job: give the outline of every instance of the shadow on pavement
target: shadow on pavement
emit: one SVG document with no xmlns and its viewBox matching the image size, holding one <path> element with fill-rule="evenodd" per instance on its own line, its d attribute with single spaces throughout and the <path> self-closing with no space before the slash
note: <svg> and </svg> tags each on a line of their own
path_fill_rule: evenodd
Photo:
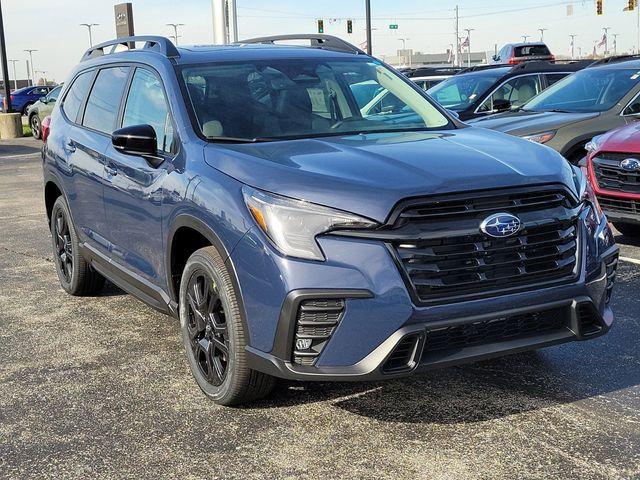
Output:
<svg viewBox="0 0 640 480">
<path fill-rule="evenodd" d="M 19 156 L 33 154 L 40 154 L 42 146 L 42 142 L 31 137 L 23 137 L 23 138 L 8 140 L 0 140 L 0 160 L 4 157 Z"/>
</svg>

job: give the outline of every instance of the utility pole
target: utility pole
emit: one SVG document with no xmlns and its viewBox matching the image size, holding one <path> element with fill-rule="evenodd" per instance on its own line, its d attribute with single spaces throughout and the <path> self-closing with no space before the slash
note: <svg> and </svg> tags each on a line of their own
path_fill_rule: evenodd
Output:
<svg viewBox="0 0 640 480">
<path fill-rule="evenodd" d="M 621 34 L 612 34 L 613 38 L 613 54 L 616 55 L 617 53 L 617 37 Z"/>
<path fill-rule="evenodd" d="M 609 53 L 608 48 L 608 30 L 612 29 L 610 28 L 612 27 L 603 27 L 604 34 L 605 46 L 604 56 L 606 57 L 608 54 Z"/>
<path fill-rule="evenodd" d="M 455 41 L 454 62 L 454 66 L 459 66 L 459 53 L 460 49 L 459 26 L 459 7 L 457 4 L 455 7 L 455 35 L 456 43 Z"/>
<path fill-rule="evenodd" d="M 214 44 L 228 44 L 227 19 L 227 7 L 226 0 L 212 0 L 213 33 L 214 37 Z"/>
<path fill-rule="evenodd" d="M 366 18 L 366 47 L 368 55 L 372 55 L 372 36 L 371 13 L 371 7 L 370 0 L 365 0 Z"/>
<path fill-rule="evenodd" d="M 180 23 L 168 23 L 167 26 L 172 27 L 174 31 L 174 35 L 171 37 L 175 39 L 175 44 L 177 47 L 178 43 L 178 38 L 180 37 L 178 34 L 178 28 L 185 25 L 186 24 Z"/>
<path fill-rule="evenodd" d="M 544 42 L 544 32 L 548 30 L 548 28 L 540 28 L 537 30 L 539 30 L 541 35 L 540 40 L 542 42 Z"/>
<path fill-rule="evenodd" d="M 79 24 L 79 26 L 87 27 L 88 31 L 90 47 L 94 46 L 93 45 L 92 36 L 92 29 L 94 26 L 98 26 L 100 24 L 92 23 L 81 23 L 83 24 Z"/>
<path fill-rule="evenodd" d="M 236 43 L 238 42 L 237 12 L 236 0 L 227 0 L 227 11 L 229 22 L 228 28 L 230 40 L 231 42 Z"/>
<path fill-rule="evenodd" d="M 7 57 L 2 11 L 2 5 L 0 0 L 0 62 L 2 69 L 3 73 L 4 87 L 4 96 L 6 104 L 6 113 L 12 112 L 10 90 L 10 82 L 8 70 Z"/>
<path fill-rule="evenodd" d="M 7 60 L 12 63 L 14 76 L 14 90 L 17 90 L 17 74 L 16 63 L 20 61 L 18 60 Z"/>
<path fill-rule="evenodd" d="M 578 35 L 576 34 L 572 34 L 568 35 L 571 37 L 571 59 L 574 60 L 575 58 L 575 37 Z"/>
<path fill-rule="evenodd" d="M 464 29 L 467 33 L 467 41 L 466 39 L 467 45 L 467 59 L 468 67 L 471 67 L 471 60 L 470 55 L 471 51 L 471 47 L 470 32 L 475 30 L 471 29 L 467 28 L 468 29 Z"/>
<path fill-rule="evenodd" d="M 33 55 L 32 57 L 33 52 L 37 52 L 39 50 L 33 49 L 25 49 L 24 52 L 28 52 L 29 53 L 30 61 L 30 67 L 31 73 L 30 77 L 31 81 L 31 86 L 34 86 L 34 69 L 35 71 L 33 60 Z"/>
<path fill-rule="evenodd" d="M 523 43 L 527 43 L 527 39 L 531 37 L 530 35 L 522 35 L 523 41 Z"/>
</svg>

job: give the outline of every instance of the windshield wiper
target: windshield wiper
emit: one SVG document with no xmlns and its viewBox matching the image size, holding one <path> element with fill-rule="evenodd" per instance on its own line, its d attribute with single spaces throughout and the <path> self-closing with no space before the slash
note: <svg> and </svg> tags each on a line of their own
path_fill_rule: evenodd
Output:
<svg viewBox="0 0 640 480">
<path fill-rule="evenodd" d="M 239 137 L 217 136 L 207 136 L 207 140 L 214 142 L 225 143 L 254 143 L 269 142 L 274 141 L 274 139 L 263 137 L 257 137 L 251 138 Z"/>
</svg>

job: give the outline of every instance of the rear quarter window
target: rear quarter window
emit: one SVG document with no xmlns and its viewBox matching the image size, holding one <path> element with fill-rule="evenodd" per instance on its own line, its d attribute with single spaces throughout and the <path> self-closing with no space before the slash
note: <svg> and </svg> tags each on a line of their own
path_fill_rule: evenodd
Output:
<svg viewBox="0 0 640 480">
<path fill-rule="evenodd" d="M 78 75 L 66 94 L 61 108 L 68 119 L 74 122 L 77 120 L 78 113 L 89 89 L 91 80 L 93 76 L 93 71 L 88 71 Z"/>
</svg>

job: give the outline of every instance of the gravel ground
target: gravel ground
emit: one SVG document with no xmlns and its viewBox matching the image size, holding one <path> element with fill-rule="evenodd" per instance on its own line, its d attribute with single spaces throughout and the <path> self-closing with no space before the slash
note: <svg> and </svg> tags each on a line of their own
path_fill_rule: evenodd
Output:
<svg viewBox="0 0 640 480">
<path fill-rule="evenodd" d="M 271 398 L 250 408 L 230 409 L 214 405 L 203 397 L 189 374 L 176 323 L 110 285 L 100 297 L 80 298 L 64 295 L 55 276 L 42 197 L 41 172 L 37 141 L 0 142 L 0 337 L 0 478 L 140 478 L 279 479 L 283 478 L 560 479 L 640 479 L 640 242 L 619 237 L 623 257 L 613 301 L 617 324 L 608 335 L 585 343 L 574 343 L 386 383 L 329 384 L 319 383 L 282 384 Z"/>
</svg>

